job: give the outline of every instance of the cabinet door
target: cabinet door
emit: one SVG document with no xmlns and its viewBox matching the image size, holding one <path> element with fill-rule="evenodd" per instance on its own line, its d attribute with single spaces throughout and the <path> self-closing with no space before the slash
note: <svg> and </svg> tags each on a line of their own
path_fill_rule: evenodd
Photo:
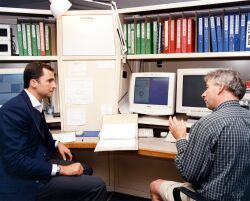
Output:
<svg viewBox="0 0 250 201">
<path fill-rule="evenodd" d="M 96 15 L 91 15 L 62 16 L 62 27 L 63 53 L 64 56 L 81 55 L 81 56 L 86 55 L 102 55 L 106 56 L 115 55 L 115 44 L 114 35 L 113 20 L 112 15 Z"/>
<path fill-rule="evenodd" d="M 63 66 L 64 72 L 63 87 L 62 87 L 64 99 L 63 107 L 64 113 L 63 130 L 100 130 L 101 128 L 102 116 L 105 114 L 113 114 L 117 112 L 117 96 L 118 90 L 116 71 L 116 60 L 87 60 L 85 61 L 64 61 Z"/>
</svg>

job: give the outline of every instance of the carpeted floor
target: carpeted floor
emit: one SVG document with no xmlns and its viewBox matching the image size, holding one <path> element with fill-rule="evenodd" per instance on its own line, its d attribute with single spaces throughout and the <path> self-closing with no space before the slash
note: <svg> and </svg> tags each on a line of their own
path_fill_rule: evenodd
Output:
<svg viewBox="0 0 250 201">
<path fill-rule="evenodd" d="M 114 192 L 116 193 L 110 192 L 109 193 L 109 197 L 108 201 L 150 201 L 150 199 L 142 198 L 141 197 L 133 196 L 125 194 Z"/>
</svg>

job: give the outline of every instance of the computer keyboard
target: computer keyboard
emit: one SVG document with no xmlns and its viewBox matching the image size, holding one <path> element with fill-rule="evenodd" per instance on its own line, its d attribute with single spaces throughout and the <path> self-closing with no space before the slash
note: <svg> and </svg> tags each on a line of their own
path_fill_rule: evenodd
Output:
<svg viewBox="0 0 250 201">
<path fill-rule="evenodd" d="M 187 119 L 187 123 L 193 124 L 197 122 L 199 120 L 197 119 Z"/>
<path fill-rule="evenodd" d="M 161 135 L 161 136 L 165 134 L 162 134 L 163 133 L 167 133 L 167 136 L 166 134 L 165 140 L 168 142 L 175 143 L 176 141 L 176 140 L 170 131 L 168 133 L 166 132 L 162 132 Z M 188 141 L 189 137 L 189 133 L 188 132 L 186 138 Z"/>
<path fill-rule="evenodd" d="M 141 137 L 154 137 L 153 129 L 149 128 L 139 128 L 138 131 L 138 136 Z"/>
</svg>

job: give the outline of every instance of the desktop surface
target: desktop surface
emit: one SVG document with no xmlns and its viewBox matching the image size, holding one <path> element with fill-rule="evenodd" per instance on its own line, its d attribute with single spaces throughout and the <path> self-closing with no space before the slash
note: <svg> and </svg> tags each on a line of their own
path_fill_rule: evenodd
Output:
<svg viewBox="0 0 250 201">
<path fill-rule="evenodd" d="M 162 138 L 158 138 L 154 137 L 152 138 L 139 138 L 139 149 L 137 152 L 138 154 L 147 156 L 158 157 L 163 158 L 174 159 L 177 153 L 176 145 L 177 144 L 168 142 Z M 68 148 L 79 149 L 89 149 L 87 148 L 93 149 L 95 148 L 97 143 L 95 142 L 82 142 L 82 138 L 78 137 L 80 138 L 76 138 L 76 142 L 65 143 L 65 144 Z"/>
</svg>

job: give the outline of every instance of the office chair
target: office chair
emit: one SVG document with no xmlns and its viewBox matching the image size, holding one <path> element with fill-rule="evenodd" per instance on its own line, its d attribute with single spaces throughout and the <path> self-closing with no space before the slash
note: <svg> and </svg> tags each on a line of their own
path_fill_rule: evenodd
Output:
<svg viewBox="0 0 250 201">
<path fill-rule="evenodd" d="M 180 192 L 181 192 L 186 195 L 192 199 L 196 200 L 197 201 L 208 201 L 200 195 L 195 192 L 192 191 L 184 187 L 177 187 L 173 189 L 173 196 L 175 201 L 181 201 Z M 250 185 L 248 185 L 248 187 L 244 194 L 243 199 L 242 197 L 242 201 L 248 201 L 250 197 Z"/>
<path fill-rule="evenodd" d="M 192 191 L 184 187 L 175 187 L 173 190 L 173 196 L 175 201 L 181 201 L 180 192 L 181 192 L 194 200 L 199 201 L 205 201 L 207 200 L 195 192 Z"/>
</svg>

